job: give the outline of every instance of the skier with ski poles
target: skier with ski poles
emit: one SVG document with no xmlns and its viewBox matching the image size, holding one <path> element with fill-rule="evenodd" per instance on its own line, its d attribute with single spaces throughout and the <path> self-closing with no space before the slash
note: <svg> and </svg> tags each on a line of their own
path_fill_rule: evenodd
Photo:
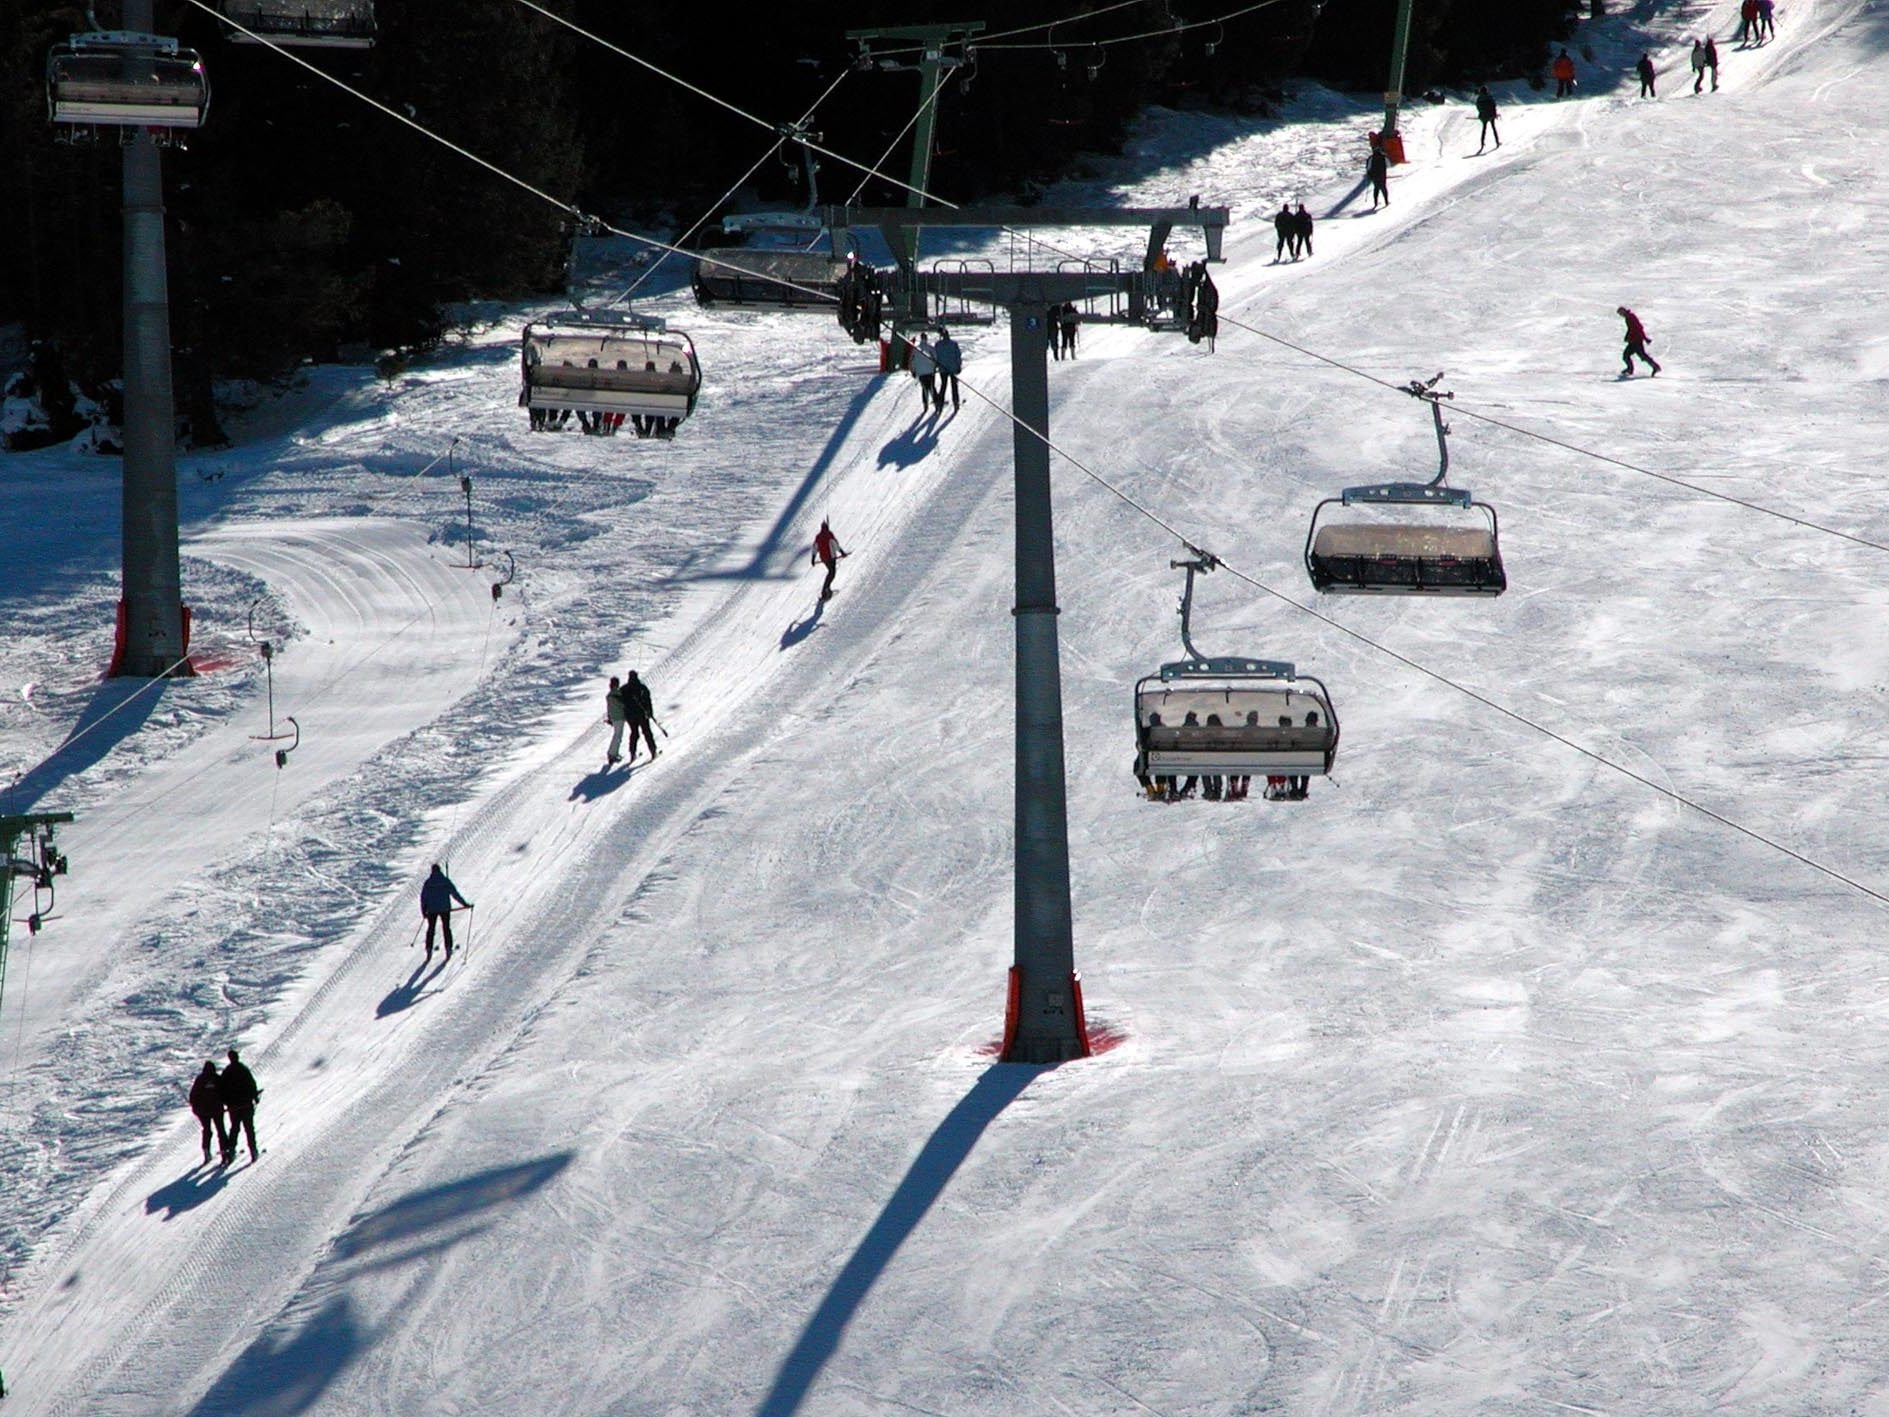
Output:
<svg viewBox="0 0 1889 1417">
<path fill-rule="evenodd" d="M 420 905 L 426 924 L 425 953 L 429 962 L 434 948 L 434 933 L 436 922 L 441 928 L 446 959 L 451 959 L 454 947 L 453 931 L 450 917 L 454 901 L 469 911 L 474 907 L 460 893 L 450 878 L 436 861 L 421 888 Z"/>
<path fill-rule="evenodd" d="M 647 744 L 651 759 L 658 755 L 651 724 L 661 727 L 653 711 L 653 702 L 647 685 L 641 681 L 636 671 L 626 671 L 622 692 L 622 699 L 629 729 L 630 761 L 635 762 L 639 734 Z"/>
<path fill-rule="evenodd" d="M 233 1047 L 227 1050 L 228 1062 L 218 1081 L 219 1095 L 228 1115 L 228 1129 L 221 1160 L 226 1165 L 234 1161 L 240 1136 L 246 1136 L 250 1159 L 253 1164 L 260 1157 L 254 1127 L 254 1114 L 261 1092 L 252 1073 L 241 1061 L 237 1050 Z"/>
<path fill-rule="evenodd" d="M 839 544 L 827 521 L 823 520 L 821 527 L 813 542 L 810 564 L 825 564 L 826 576 L 819 598 L 823 602 L 831 598 L 837 567 L 837 560 L 850 554 Z"/>
</svg>

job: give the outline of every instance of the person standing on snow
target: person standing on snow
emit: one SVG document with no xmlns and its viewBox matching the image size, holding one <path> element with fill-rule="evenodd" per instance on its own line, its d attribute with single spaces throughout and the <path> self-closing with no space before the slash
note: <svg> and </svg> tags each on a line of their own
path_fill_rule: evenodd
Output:
<svg viewBox="0 0 1889 1417">
<path fill-rule="evenodd" d="M 1719 85 L 1718 73 L 1719 65 L 1719 58 L 1714 39 L 1709 36 L 1705 39 L 1703 56 L 1705 64 L 1710 73 L 1712 91 L 1717 92 Z"/>
<path fill-rule="evenodd" d="M 1289 204 L 1283 202 L 1279 212 L 1272 218 L 1277 236 L 1275 263 L 1280 263 L 1284 259 L 1289 248 L 1296 257 L 1297 242 L 1294 233 L 1294 220 Z"/>
<path fill-rule="evenodd" d="M 1758 16 L 1756 0 L 1742 0 L 1740 8 L 1740 21 L 1736 37 L 1740 45 L 1748 45 L 1756 42 L 1758 34 Z"/>
<path fill-rule="evenodd" d="M 824 519 L 813 543 L 810 564 L 823 564 L 826 569 L 826 575 L 819 599 L 823 602 L 831 598 L 837 567 L 837 560 L 849 554 L 840 544 Z"/>
<path fill-rule="evenodd" d="M 938 344 L 933 348 L 938 370 L 938 378 L 935 407 L 942 412 L 947 391 L 950 395 L 954 411 L 960 407 L 959 377 L 962 367 L 962 349 L 946 329 L 941 329 Z"/>
<path fill-rule="evenodd" d="M 230 1150 L 224 1122 L 224 1105 L 221 1097 L 219 1076 L 214 1061 L 206 1061 L 190 1088 L 188 1098 L 190 1109 L 200 1122 L 203 1163 L 209 1165 L 211 1158 L 212 1127 L 220 1156 Z"/>
<path fill-rule="evenodd" d="M 921 332 L 917 345 L 912 347 L 910 358 L 911 371 L 920 384 L 922 404 L 926 411 L 931 411 L 934 400 L 934 381 L 937 369 L 937 362 L 927 333 Z"/>
<path fill-rule="evenodd" d="M 1616 309 L 1625 322 L 1625 346 L 1623 354 L 1624 377 L 1631 377 L 1634 371 L 1633 361 L 1636 357 L 1643 360 L 1650 366 L 1651 374 L 1656 377 L 1662 368 L 1647 352 L 1645 347 L 1650 338 L 1638 316 L 1624 305 Z"/>
<path fill-rule="evenodd" d="M 1552 62 L 1551 72 L 1556 82 L 1556 98 L 1572 96 L 1575 88 L 1575 65 L 1564 47 Z"/>
<path fill-rule="evenodd" d="M 454 900 L 469 910 L 473 905 L 463 897 L 438 863 L 434 863 L 420 891 L 420 905 L 426 925 L 425 952 L 429 961 L 434 947 L 435 924 L 441 928 L 446 958 L 451 958 L 454 946 L 450 916 Z"/>
<path fill-rule="evenodd" d="M 1312 255 L 1312 239 L 1314 227 L 1314 220 L 1301 201 L 1297 205 L 1293 218 L 1299 253 L 1304 256 Z"/>
<path fill-rule="evenodd" d="M 1702 90 L 1706 74 L 1706 62 L 1704 46 L 1701 41 L 1694 39 L 1691 54 L 1691 66 L 1695 74 L 1694 94 L 1699 94 Z"/>
<path fill-rule="evenodd" d="M 1656 69 L 1649 53 L 1643 53 L 1636 66 L 1640 86 L 1639 97 L 1656 97 Z"/>
<path fill-rule="evenodd" d="M 620 682 L 617 677 L 612 676 L 609 681 L 609 687 L 606 694 L 606 709 L 605 720 L 611 728 L 611 737 L 607 752 L 607 765 L 613 765 L 620 761 L 620 749 L 627 717 Z"/>
<path fill-rule="evenodd" d="M 651 759 L 657 756 L 657 748 L 651 727 L 655 720 L 652 697 L 648 688 L 634 670 L 626 672 L 622 693 L 629 729 L 630 759 L 633 763 L 636 756 L 639 735 L 646 741 Z"/>
<path fill-rule="evenodd" d="M 1759 32 L 1764 39 L 1775 38 L 1774 8 L 1774 0 L 1758 0 Z"/>
<path fill-rule="evenodd" d="M 1372 186 L 1373 210 L 1377 210 L 1381 196 L 1383 205 L 1389 206 L 1389 199 L 1387 182 L 1388 172 L 1388 159 L 1383 147 L 1374 145 L 1367 160 L 1367 175 Z"/>
<path fill-rule="evenodd" d="M 1493 135 L 1497 149 L 1502 145 L 1496 124 L 1498 116 L 1497 104 L 1486 86 L 1479 87 L 1475 102 L 1476 111 L 1481 126 L 1477 154 L 1484 152 L 1489 138 Z"/>
<path fill-rule="evenodd" d="M 259 1153 L 254 1126 L 254 1114 L 261 1092 L 252 1073 L 241 1061 L 237 1049 L 231 1048 L 227 1052 L 228 1062 L 219 1079 L 218 1091 L 228 1115 L 228 1132 L 222 1155 L 225 1164 L 234 1161 L 240 1133 L 245 1135 L 251 1163 L 258 1159 Z"/>
</svg>

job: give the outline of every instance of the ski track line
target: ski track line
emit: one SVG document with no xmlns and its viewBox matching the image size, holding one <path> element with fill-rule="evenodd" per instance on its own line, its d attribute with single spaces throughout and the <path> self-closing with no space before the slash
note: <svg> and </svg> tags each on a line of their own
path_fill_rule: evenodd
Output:
<svg viewBox="0 0 1889 1417">
<path fill-rule="evenodd" d="M 191 1256 L 136 1307 L 136 1321 L 104 1326 L 125 1337 L 84 1361 L 79 1388 L 48 1410 L 56 1414 L 149 1413 L 130 1384 L 109 1383 L 110 1375 L 132 1370 L 136 1390 L 198 1400 L 238 1355 L 230 1349 L 253 1332 L 255 1313 L 276 1317 L 319 1267 L 323 1237 L 343 1232 L 361 1197 L 353 1189 L 376 1151 L 397 1156 L 453 1100 L 456 1082 L 474 1078 L 508 1049 L 522 1025 L 562 988 L 624 906 L 724 791 L 734 763 L 765 753 L 777 734 L 791 731 L 793 707 L 819 704 L 859 674 L 896 626 L 898 609 L 949 570 L 934 557 L 898 555 L 874 559 L 817 655 L 797 646 L 792 664 L 770 639 L 755 666 L 769 681 L 753 711 L 734 722 L 736 701 L 725 693 L 721 723 L 687 731 L 687 755 L 666 752 L 649 774 L 664 795 L 640 794 L 607 820 L 592 811 L 572 837 L 583 857 L 562 867 L 552 900 L 509 912 L 519 918 L 502 934 L 490 923 L 453 972 L 444 1007 L 416 1020 L 404 1009 L 384 1036 L 359 1042 L 377 1073 L 354 1106 L 317 1136 L 271 1129 L 272 1162 L 232 1179 L 205 1228 L 179 1237 Z M 940 454 L 930 486 L 908 494 L 901 537 L 944 546 L 994 496 L 1007 489 L 1007 458 L 974 455 L 979 444 L 1008 440 L 1008 426 L 991 421 L 948 464 Z M 395 922 L 412 904 L 402 896 L 386 904 L 339 964 L 315 986 L 256 1060 L 265 1073 L 296 1039 L 321 1027 L 359 1022 L 333 1016 L 357 1005 L 370 1015 L 386 984 L 371 962 L 401 930 Z M 796 583 L 761 580 L 743 585 L 701 621 L 661 663 L 664 682 L 689 683 L 691 664 L 729 660 L 728 646 L 750 642 L 771 601 L 798 607 L 810 597 Z M 568 825 L 568 772 L 586 770 L 594 751 L 581 740 L 487 800 L 453 844 L 489 841 L 505 820 Z M 149 1193 L 172 1152 L 168 1135 L 96 1208 L 47 1272 L 68 1269 L 142 1192 Z M 231 1283 L 202 1287 L 208 1272 L 257 1275 L 251 1292 Z M 625 860 L 612 855 L 626 827 L 639 843 Z M 163 1318 L 189 1295 L 189 1321 Z M 13 1344 L 35 1352 L 34 1334 L 23 1326 Z M 551 800 L 533 817 L 524 805 L 541 793 Z M 106 1386 L 133 1406 L 104 1407 Z M 864 436 L 898 420 L 862 420 Z M 277 1097 L 299 1084 L 293 1079 L 270 1084 Z M 752 723 L 779 725 L 757 741 Z M 314 1211 L 296 1200 L 327 1195 Z M 220 1359 L 218 1371 L 205 1370 L 212 1347 Z M 964 467 L 997 468 L 978 479 Z M 31 1381 L 30 1362 L 15 1377 Z M 502 971 L 504 989 L 488 987 Z"/>
</svg>

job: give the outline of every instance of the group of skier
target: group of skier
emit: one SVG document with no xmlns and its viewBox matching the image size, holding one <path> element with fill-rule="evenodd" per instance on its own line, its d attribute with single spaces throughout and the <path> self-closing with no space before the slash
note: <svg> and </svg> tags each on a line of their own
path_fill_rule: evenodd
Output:
<svg viewBox="0 0 1889 1417">
<path fill-rule="evenodd" d="M 621 679 L 611 676 L 606 694 L 605 718 L 612 731 L 605 764 L 614 765 L 622 761 L 621 750 L 625 729 L 629 730 L 630 747 L 629 762 L 636 760 L 639 738 L 647 745 L 651 760 L 659 754 L 651 725 L 660 726 L 654 712 L 650 690 L 633 669 Z"/>
<path fill-rule="evenodd" d="M 1273 218 L 1277 241 L 1275 265 L 1289 256 L 1293 261 L 1311 255 L 1314 220 L 1301 200 L 1295 209 L 1285 202 Z"/>
<path fill-rule="evenodd" d="M 189 1089 L 188 1104 L 200 1123 L 203 1164 L 211 1164 L 213 1138 L 222 1166 L 234 1162 L 239 1142 L 246 1139 L 250 1161 L 257 1161 L 259 1154 L 254 1125 L 255 1111 L 261 1092 L 252 1073 L 242 1061 L 236 1048 L 227 1050 L 227 1063 L 220 1073 L 213 1059 L 206 1061 Z"/>
<path fill-rule="evenodd" d="M 910 347 L 909 361 L 911 373 L 920 385 L 922 408 L 927 411 L 942 411 L 948 392 L 954 412 L 960 405 L 959 375 L 962 369 L 962 350 L 947 329 L 940 328 L 938 342 L 934 345 L 930 342 L 929 331 L 921 332 L 917 343 Z"/>
</svg>

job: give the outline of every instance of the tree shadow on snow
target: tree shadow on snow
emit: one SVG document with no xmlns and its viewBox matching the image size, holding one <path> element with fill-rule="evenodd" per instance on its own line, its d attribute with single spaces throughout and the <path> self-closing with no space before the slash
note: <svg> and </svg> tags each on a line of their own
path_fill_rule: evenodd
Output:
<svg viewBox="0 0 1889 1417">
<path fill-rule="evenodd" d="M 146 1198 L 145 1209 L 147 1214 L 163 1213 L 162 1218 L 167 1221 L 192 1209 L 217 1195 L 227 1185 L 227 1172 L 223 1169 L 210 1170 L 197 1167 L 153 1192 Z"/>
<path fill-rule="evenodd" d="M 803 619 L 793 622 L 783 631 L 780 641 L 780 648 L 784 651 L 798 644 L 820 627 L 825 602 L 817 599 L 813 608 Z"/>
<path fill-rule="evenodd" d="M 423 957 L 407 980 L 397 985 L 385 996 L 376 1009 L 376 1017 L 385 1018 L 409 1008 L 426 994 L 428 985 L 438 978 L 447 963 L 443 957 L 428 971 L 430 959 Z"/>
<path fill-rule="evenodd" d="M 2 799 L 5 812 L 25 812 L 63 782 L 86 771 L 105 757 L 120 743 L 136 734 L 161 700 L 171 680 L 128 678 L 103 680 L 61 746 L 18 779 Z"/>
<path fill-rule="evenodd" d="M 879 1215 L 836 1278 L 784 1362 L 755 1417 L 792 1417 L 800 1408 L 824 1366 L 837 1349 L 846 1328 L 904 1241 L 912 1234 L 974 1148 L 987 1127 L 1045 1068 L 1016 1064 L 993 1064 L 931 1134 Z"/>
</svg>

